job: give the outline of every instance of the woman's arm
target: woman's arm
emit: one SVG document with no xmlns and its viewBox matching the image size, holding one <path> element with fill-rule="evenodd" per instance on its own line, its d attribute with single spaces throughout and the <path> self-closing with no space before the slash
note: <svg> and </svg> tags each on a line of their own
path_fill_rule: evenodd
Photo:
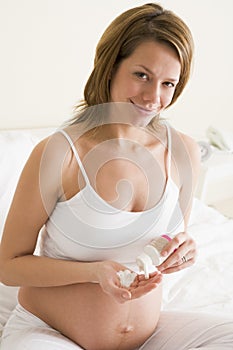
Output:
<svg viewBox="0 0 233 350">
<path fill-rule="evenodd" d="M 177 234 L 170 243 L 168 243 L 162 252 L 162 256 L 169 257 L 157 268 L 163 273 L 170 273 L 175 272 L 192 265 L 195 261 L 197 253 L 196 248 L 196 244 L 194 240 L 187 231 L 188 223 L 192 206 L 194 194 L 198 179 L 200 168 L 200 150 L 198 144 L 193 139 L 186 135 L 178 133 L 178 136 L 180 140 L 180 144 L 177 148 L 177 154 L 175 157 L 177 164 L 181 186 L 179 196 L 179 203 L 182 215 L 184 226 L 184 231 Z M 183 260 L 185 256 L 186 261 Z"/>
<path fill-rule="evenodd" d="M 179 196 L 179 203 L 181 210 L 184 222 L 184 231 L 186 231 L 188 226 L 189 219 L 192 207 L 194 194 L 197 184 L 200 171 L 200 161 L 201 157 L 200 148 L 198 144 L 190 137 L 186 135 L 179 133 L 184 149 L 182 153 L 182 158 L 181 162 L 180 171 L 181 186 Z"/>
</svg>

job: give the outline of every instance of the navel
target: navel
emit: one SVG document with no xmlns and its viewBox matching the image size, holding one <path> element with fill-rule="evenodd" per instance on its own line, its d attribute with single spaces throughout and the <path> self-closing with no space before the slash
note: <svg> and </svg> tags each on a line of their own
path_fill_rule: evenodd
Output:
<svg viewBox="0 0 233 350">
<path fill-rule="evenodd" d="M 132 325 L 128 325 L 122 326 L 121 324 L 120 328 L 120 332 L 121 334 L 125 334 L 132 333 L 134 331 L 134 327 Z"/>
</svg>

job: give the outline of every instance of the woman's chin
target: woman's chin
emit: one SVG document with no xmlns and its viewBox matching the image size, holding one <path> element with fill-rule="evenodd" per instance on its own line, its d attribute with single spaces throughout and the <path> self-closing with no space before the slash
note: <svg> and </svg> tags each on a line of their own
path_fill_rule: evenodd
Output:
<svg viewBox="0 0 233 350">
<path fill-rule="evenodd" d="M 138 108 L 135 104 L 127 102 L 111 102 L 111 120 L 115 123 L 122 123 L 131 125 L 137 127 L 146 127 L 156 115 L 156 111 L 148 111 L 141 108 Z"/>
</svg>

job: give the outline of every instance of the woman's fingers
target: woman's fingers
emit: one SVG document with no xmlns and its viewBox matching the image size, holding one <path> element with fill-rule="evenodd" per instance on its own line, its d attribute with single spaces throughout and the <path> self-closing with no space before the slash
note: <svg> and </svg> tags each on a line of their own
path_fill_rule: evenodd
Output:
<svg viewBox="0 0 233 350">
<path fill-rule="evenodd" d="M 174 237 L 167 245 L 161 253 L 162 256 L 167 256 L 167 258 L 162 264 L 158 266 L 158 270 L 164 273 L 170 273 L 178 271 L 190 266 L 195 262 L 197 254 L 195 241 L 193 239 L 187 232 L 181 232 Z"/>
<path fill-rule="evenodd" d="M 149 274 L 149 278 L 147 280 L 144 274 L 136 274 L 130 270 L 124 268 L 124 266 L 112 261 L 105 261 L 100 264 L 98 275 L 98 281 L 100 285 L 104 292 L 112 296 L 117 302 L 122 303 L 126 302 L 132 299 L 138 298 L 144 295 L 152 290 L 158 286 L 162 279 L 162 275 L 161 272 L 157 271 Z"/>
<path fill-rule="evenodd" d="M 171 266 L 165 267 L 167 266 L 163 266 L 157 267 L 161 269 L 161 273 L 166 274 L 167 274 L 179 271 L 191 266 L 192 265 L 193 265 L 195 261 L 194 259 L 191 259 L 184 263 L 176 264 L 175 264 Z"/>
<path fill-rule="evenodd" d="M 111 295 L 115 298 L 117 302 L 122 303 L 126 302 L 130 300 L 138 298 L 148 293 L 154 289 L 158 287 L 159 284 L 162 280 L 162 275 L 160 272 L 156 271 L 155 273 L 150 274 L 150 278 L 146 280 L 144 275 L 137 275 L 137 276 L 134 281 L 129 288 L 122 288 L 116 285 L 112 285 L 112 287 L 109 291 Z"/>
<path fill-rule="evenodd" d="M 146 280 L 144 275 L 138 275 L 138 277 L 135 282 L 131 285 L 129 289 L 132 295 L 132 299 L 138 298 L 146 294 L 152 290 L 158 287 L 162 280 L 162 274 L 158 271 L 150 275 L 150 278 Z"/>
</svg>

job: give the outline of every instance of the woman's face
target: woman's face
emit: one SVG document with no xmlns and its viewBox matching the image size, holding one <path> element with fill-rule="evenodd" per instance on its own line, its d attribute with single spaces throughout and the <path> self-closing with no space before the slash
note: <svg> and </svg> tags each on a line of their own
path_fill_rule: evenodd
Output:
<svg viewBox="0 0 233 350">
<path fill-rule="evenodd" d="M 111 102 L 120 102 L 133 108 L 135 115 L 133 123 L 140 126 L 144 126 L 148 125 L 152 118 L 167 107 L 171 101 L 177 84 L 179 80 L 181 66 L 176 52 L 172 48 L 165 44 L 152 41 L 147 41 L 139 45 L 130 56 L 122 61 L 116 71 L 113 75 L 111 81 L 110 90 Z"/>
</svg>

